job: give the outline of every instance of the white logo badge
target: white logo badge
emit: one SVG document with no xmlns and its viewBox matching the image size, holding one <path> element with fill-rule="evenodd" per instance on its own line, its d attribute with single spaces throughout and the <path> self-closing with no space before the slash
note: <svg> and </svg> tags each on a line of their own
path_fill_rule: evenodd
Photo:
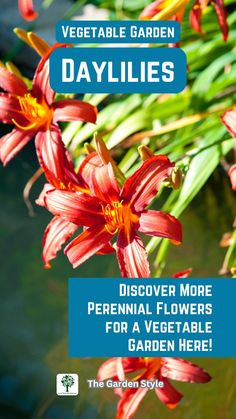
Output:
<svg viewBox="0 0 236 419">
<path fill-rule="evenodd" d="M 78 374 L 67 373 L 63 373 L 61 374 L 57 374 L 56 379 L 56 392 L 58 396 L 74 396 L 78 395 L 79 391 L 79 378 Z"/>
</svg>

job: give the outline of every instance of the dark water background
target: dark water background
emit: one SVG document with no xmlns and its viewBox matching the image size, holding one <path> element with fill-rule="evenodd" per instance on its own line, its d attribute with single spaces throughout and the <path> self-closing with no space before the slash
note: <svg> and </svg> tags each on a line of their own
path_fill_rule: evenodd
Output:
<svg viewBox="0 0 236 419">
<path fill-rule="evenodd" d="M 68 359 L 67 354 L 67 278 L 71 276 L 85 277 L 120 276 L 115 256 L 96 256 L 74 271 L 62 252 L 54 262 L 51 270 L 44 270 L 41 261 L 41 242 L 42 234 L 51 216 L 45 209 L 35 207 L 35 217 L 29 217 L 22 199 L 22 192 L 24 185 L 37 168 L 32 143 L 4 169 L 0 167 L 1 177 L 0 200 L 0 254 L 1 272 L 0 293 L 1 297 L 0 312 L 1 319 L 0 334 L 1 343 L 0 412 L 0 419 L 42 418 L 59 419 L 114 419 L 117 399 L 111 390 L 88 390 L 86 379 L 96 377 L 97 369 L 103 360 L 99 359 Z M 168 269 L 163 273 L 167 276 L 191 266 L 196 277 L 212 277 L 216 276 L 224 258 L 224 250 L 220 249 L 218 244 L 222 234 L 230 230 L 234 217 L 235 197 L 223 172 L 219 169 L 181 218 L 184 230 L 184 245 L 178 248 L 172 247 L 168 260 Z M 158 401 L 153 392 L 149 392 L 136 415 L 137 419 L 169 418 L 176 419 L 236 419 L 236 359 L 193 359 L 208 370 L 214 379 L 207 385 L 176 384 L 177 388 L 186 395 L 180 405 L 175 411 L 170 411 Z M 77 372 L 80 376 L 80 395 L 75 398 L 57 397 L 55 391 L 55 375 L 60 372 Z M 32 201 L 36 198 L 43 184 L 42 178 L 34 187 L 31 194 Z"/>
</svg>

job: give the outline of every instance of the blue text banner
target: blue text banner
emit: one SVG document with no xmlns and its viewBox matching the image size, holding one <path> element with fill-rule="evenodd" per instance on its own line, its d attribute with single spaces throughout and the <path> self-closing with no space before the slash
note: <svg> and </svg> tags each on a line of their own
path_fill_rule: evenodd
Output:
<svg viewBox="0 0 236 419">
<path fill-rule="evenodd" d="M 69 280 L 69 356 L 76 357 L 157 357 L 161 356 L 176 357 L 236 357 L 236 310 L 235 306 L 236 286 L 235 279 L 223 279 L 219 278 L 211 279 L 126 279 L 104 278 L 74 278 Z"/>
<path fill-rule="evenodd" d="M 114 48 L 61 48 L 54 50 L 50 56 L 50 84 L 53 90 L 60 93 L 177 93 L 183 90 L 186 85 L 186 70 L 187 66 L 185 53 L 181 49 L 175 48 Z"/>
<path fill-rule="evenodd" d="M 180 26 L 179 22 L 173 21 L 139 21 L 135 20 L 129 21 L 59 21 L 56 26 L 56 37 L 57 41 L 63 43 L 67 42 L 72 43 L 121 43 L 176 43 L 180 41 Z"/>
</svg>

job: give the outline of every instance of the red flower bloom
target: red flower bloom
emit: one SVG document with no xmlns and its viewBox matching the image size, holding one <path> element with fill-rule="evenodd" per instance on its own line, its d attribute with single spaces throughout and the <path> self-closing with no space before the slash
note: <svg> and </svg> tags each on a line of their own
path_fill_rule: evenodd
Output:
<svg viewBox="0 0 236 419">
<path fill-rule="evenodd" d="M 179 358 L 142 358 L 112 358 L 107 361 L 99 368 L 98 375 L 98 380 L 101 381 L 111 378 L 115 381 L 119 380 L 123 382 L 126 373 L 130 373 L 139 372 L 138 376 L 131 381 L 152 380 L 158 379 L 164 383 L 164 388 L 155 388 L 155 392 L 161 402 L 170 408 L 175 408 L 180 401 L 183 395 L 179 392 L 170 384 L 169 379 L 192 383 L 208 383 L 211 379 L 208 373 L 196 365 Z M 118 404 L 116 419 L 131 419 L 137 410 L 149 388 L 129 388 L 123 392 L 121 389 L 116 392 L 121 398 Z"/>
<path fill-rule="evenodd" d="M 176 242 L 180 243 L 182 239 L 181 225 L 175 217 L 165 213 L 146 209 L 156 194 L 162 181 L 169 176 L 174 165 L 164 156 L 149 157 L 143 164 L 124 184 L 123 188 L 119 187 L 114 174 L 111 163 L 98 167 L 94 171 L 88 170 L 87 183 L 90 195 L 73 191 L 65 191 L 56 189 L 47 191 L 44 197 L 45 206 L 55 215 L 61 217 L 71 223 L 81 226 L 85 226 L 86 230 L 66 247 L 65 251 L 73 267 L 77 267 L 104 247 L 118 232 L 118 239 L 116 245 L 116 253 L 121 272 L 124 277 L 148 277 L 150 274 L 146 251 L 142 242 L 137 232 L 153 236 L 168 238 Z M 82 166 L 82 175 L 87 169 L 87 165 Z"/>
<path fill-rule="evenodd" d="M 236 190 L 236 164 L 235 164 L 231 166 L 228 172 L 228 176 L 229 175 L 233 191 L 234 190 Z"/>
<path fill-rule="evenodd" d="M 223 122 L 227 129 L 233 137 L 236 137 L 236 111 L 232 109 L 224 113 L 224 114 L 221 118 L 222 122 Z"/>
<path fill-rule="evenodd" d="M 96 119 L 96 108 L 89 104 L 81 101 L 73 100 L 63 100 L 54 102 L 54 91 L 50 88 L 49 81 L 49 63 L 43 56 L 36 70 L 33 82 L 32 90 L 28 90 L 23 80 L 7 70 L 3 67 L 0 67 L 0 88 L 9 93 L 0 93 L 0 120 L 4 123 L 16 125 L 14 130 L 0 139 L 0 160 L 6 165 L 34 136 L 38 157 L 41 165 L 43 160 L 46 166 L 50 166 L 56 177 L 62 176 L 61 169 L 60 160 L 65 152 L 64 146 L 61 137 L 61 132 L 57 122 L 60 121 L 71 121 L 78 120 L 95 123 Z"/>
<path fill-rule="evenodd" d="M 38 16 L 38 14 L 34 9 L 32 0 L 18 0 L 18 5 L 19 11 L 21 15 L 24 19 L 28 21 L 32 21 L 36 19 Z"/>
<path fill-rule="evenodd" d="M 156 0 L 147 6 L 140 15 L 140 19 L 165 20 L 176 20 L 181 22 L 187 6 L 190 0 Z M 196 0 L 191 10 L 190 15 L 190 22 L 192 26 L 197 32 L 202 33 L 201 22 L 203 12 L 207 8 L 209 4 L 213 4 L 217 15 L 218 20 L 224 40 L 227 40 L 229 29 L 227 22 L 227 14 L 225 9 L 223 0 Z"/>
<path fill-rule="evenodd" d="M 77 173 L 76 172 L 68 154 L 62 155 L 63 159 L 60 160 L 61 168 L 61 175 L 60 179 L 56 177 L 44 163 L 42 164 L 45 175 L 50 183 L 45 184 L 44 188 L 36 202 L 38 205 L 45 206 L 45 200 L 46 194 L 50 191 L 55 191 L 56 189 L 71 192 L 75 192 L 90 195 L 88 184 L 90 184 L 91 173 L 98 167 L 102 167 L 102 163 L 96 152 L 92 153 L 84 160 Z M 42 258 L 46 268 L 50 268 L 50 261 L 56 257 L 57 253 L 65 242 L 75 233 L 79 226 L 59 216 L 55 216 L 48 225 L 44 233 L 43 240 L 43 251 Z M 100 250 L 99 254 L 104 254 L 111 253 L 115 251 L 111 244 L 109 243 Z"/>
</svg>

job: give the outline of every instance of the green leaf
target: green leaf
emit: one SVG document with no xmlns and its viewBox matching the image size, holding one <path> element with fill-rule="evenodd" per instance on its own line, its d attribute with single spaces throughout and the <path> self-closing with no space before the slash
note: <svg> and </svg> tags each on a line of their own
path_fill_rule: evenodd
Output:
<svg viewBox="0 0 236 419">
<path fill-rule="evenodd" d="M 172 214 L 178 217 L 184 210 L 189 204 L 199 191 L 206 182 L 215 169 L 219 163 L 222 156 L 228 153 L 233 146 L 233 139 L 226 141 L 222 144 L 222 147 L 217 146 L 213 146 L 200 152 L 193 158 L 190 164 L 189 169 L 185 178 L 184 182 L 178 201 L 172 210 Z"/>
<path fill-rule="evenodd" d="M 229 64 L 235 61 L 236 60 L 236 56 L 234 51 L 224 54 L 225 55 L 219 57 L 215 60 L 203 71 L 199 75 L 194 83 L 192 88 L 192 92 L 198 95 L 202 95 L 206 92 L 207 92 L 210 87 L 212 83 L 212 82 L 220 71 L 224 70 L 225 65 Z"/>
</svg>

